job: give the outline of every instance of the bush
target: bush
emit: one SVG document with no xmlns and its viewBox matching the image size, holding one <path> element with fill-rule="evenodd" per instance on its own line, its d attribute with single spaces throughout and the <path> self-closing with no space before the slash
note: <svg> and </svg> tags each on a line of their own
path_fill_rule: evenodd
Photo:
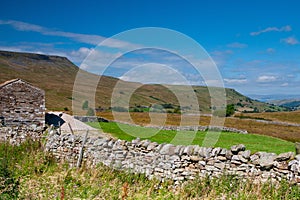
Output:
<svg viewBox="0 0 300 200">
<path fill-rule="evenodd" d="M 85 100 L 82 105 L 82 110 L 88 110 L 89 106 L 89 102 L 86 100 Z"/>
<path fill-rule="evenodd" d="M 226 117 L 232 116 L 233 115 L 235 111 L 234 104 L 230 104 L 226 106 Z"/>
<path fill-rule="evenodd" d="M 116 106 L 118 107 L 112 107 L 111 110 L 117 112 L 128 112 L 128 109 L 127 108 Z"/>
<path fill-rule="evenodd" d="M 6 156 L 0 158 L 1 159 L 0 166 L 0 199 L 4 199 L 2 200 L 9 199 L 16 199 L 18 198 L 19 190 L 19 183 L 18 179 L 15 178 L 14 175 L 13 171 L 8 168 L 8 165 Z"/>
<path fill-rule="evenodd" d="M 92 108 L 88 108 L 88 110 L 86 114 L 88 116 L 94 116 L 95 114 L 94 110 Z"/>
</svg>

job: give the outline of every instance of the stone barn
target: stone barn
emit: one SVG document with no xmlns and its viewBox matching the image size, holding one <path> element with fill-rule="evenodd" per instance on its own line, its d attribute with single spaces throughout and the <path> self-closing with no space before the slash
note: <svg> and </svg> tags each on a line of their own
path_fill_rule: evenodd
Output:
<svg viewBox="0 0 300 200">
<path fill-rule="evenodd" d="M 36 87 L 27 82 L 20 79 L 14 79 L 0 84 L 0 126 L 16 127 L 25 126 L 32 126 L 42 128 L 45 126 L 45 93 L 43 90 Z"/>
</svg>

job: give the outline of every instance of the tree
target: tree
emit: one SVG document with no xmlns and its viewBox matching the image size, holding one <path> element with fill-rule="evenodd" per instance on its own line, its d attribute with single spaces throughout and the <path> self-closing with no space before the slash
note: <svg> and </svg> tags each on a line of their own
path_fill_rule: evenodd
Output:
<svg viewBox="0 0 300 200">
<path fill-rule="evenodd" d="M 82 105 L 82 109 L 84 110 L 88 110 L 89 106 L 89 102 L 86 100 L 85 100 Z"/>
<path fill-rule="evenodd" d="M 234 104 L 230 104 L 226 106 L 226 117 L 232 116 L 233 115 L 235 111 Z"/>
</svg>

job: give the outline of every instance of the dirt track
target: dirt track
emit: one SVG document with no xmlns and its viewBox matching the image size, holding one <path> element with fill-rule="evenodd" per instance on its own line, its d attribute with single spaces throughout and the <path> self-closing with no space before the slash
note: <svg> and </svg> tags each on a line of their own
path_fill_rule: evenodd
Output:
<svg viewBox="0 0 300 200">
<path fill-rule="evenodd" d="M 61 119 L 62 119 L 66 122 L 62 124 L 60 128 L 62 133 L 70 133 L 73 131 L 75 135 L 76 134 L 81 134 L 79 135 L 85 134 L 88 129 L 89 133 L 89 137 L 95 137 L 100 136 L 105 137 L 109 137 L 109 135 L 105 133 L 98 129 L 96 129 L 76 119 L 72 116 L 68 114 L 60 112 L 49 112 L 50 114 L 54 114 L 58 116 L 61 115 Z M 72 131 L 71 130 L 72 128 Z"/>
</svg>

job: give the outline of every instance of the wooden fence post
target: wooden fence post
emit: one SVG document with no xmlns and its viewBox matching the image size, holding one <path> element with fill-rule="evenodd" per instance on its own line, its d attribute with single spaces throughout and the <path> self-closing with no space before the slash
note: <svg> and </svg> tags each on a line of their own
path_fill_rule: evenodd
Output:
<svg viewBox="0 0 300 200">
<path fill-rule="evenodd" d="M 82 160 L 83 156 L 83 152 L 84 146 L 86 142 L 89 130 L 87 130 L 83 141 L 82 144 L 82 146 L 79 153 L 79 156 L 76 167 L 79 168 L 81 165 Z"/>
</svg>

